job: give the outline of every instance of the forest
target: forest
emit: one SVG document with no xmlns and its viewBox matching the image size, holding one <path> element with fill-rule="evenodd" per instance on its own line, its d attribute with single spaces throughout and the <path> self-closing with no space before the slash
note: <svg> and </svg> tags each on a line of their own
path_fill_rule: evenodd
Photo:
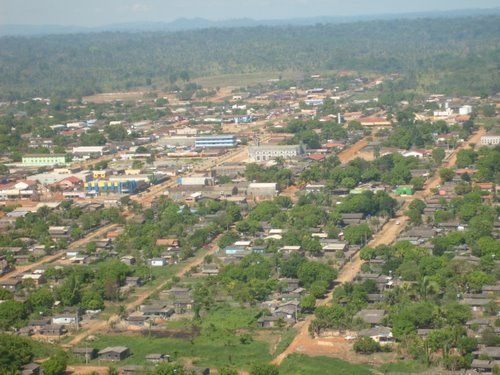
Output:
<svg viewBox="0 0 500 375">
<path fill-rule="evenodd" d="M 363 72 L 403 74 L 422 88 L 453 94 L 472 95 L 492 94 L 500 90 L 498 76 L 500 16 L 462 18 L 374 21 L 335 25 L 321 24 L 310 26 L 257 27 L 253 28 L 211 29 L 170 33 L 166 32 L 143 32 L 139 33 L 111 32 L 88 34 L 56 35 L 37 37 L 0 37 L 0 99 L 8 100 L 38 96 L 76 97 L 106 91 L 148 86 L 162 87 L 179 79 L 230 73 L 297 71 L 307 73 L 332 70 L 357 70 Z"/>
</svg>

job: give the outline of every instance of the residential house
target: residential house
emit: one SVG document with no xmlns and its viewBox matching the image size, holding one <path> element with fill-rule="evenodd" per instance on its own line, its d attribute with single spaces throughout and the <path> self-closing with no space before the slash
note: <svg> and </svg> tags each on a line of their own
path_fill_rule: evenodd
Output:
<svg viewBox="0 0 500 375">
<path fill-rule="evenodd" d="M 54 336 L 58 337 L 64 334 L 66 331 L 62 325 L 56 325 L 52 324 L 45 326 L 41 327 L 38 331 L 39 334 L 47 336 Z"/>
<path fill-rule="evenodd" d="M 153 363 L 158 364 L 156 363 L 170 362 L 170 356 L 165 354 L 153 353 L 154 354 L 149 354 L 145 357 L 147 361 Z"/>
<path fill-rule="evenodd" d="M 385 344 L 389 344 L 395 342 L 393 337 L 391 328 L 381 326 L 383 327 L 374 327 L 366 329 L 359 331 L 358 335 L 361 337 L 369 337 L 382 345 Z"/>
<path fill-rule="evenodd" d="M 21 375 L 39 375 L 41 372 L 41 368 L 39 364 L 33 363 L 28 363 L 30 364 L 23 365 L 21 368 Z"/>
<path fill-rule="evenodd" d="M 130 355 L 130 351 L 128 347 L 122 346 L 117 346 L 115 347 L 107 347 L 103 349 L 98 352 L 98 357 L 100 360 L 111 361 L 119 361 L 124 359 Z"/>
<path fill-rule="evenodd" d="M 385 310 L 369 309 L 363 309 L 354 315 L 353 319 L 359 319 L 365 323 L 368 324 L 372 325 L 372 326 L 381 324 L 385 316 Z"/>
<path fill-rule="evenodd" d="M 75 347 L 77 348 L 73 348 L 73 352 L 74 356 L 78 358 L 87 362 L 97 357 L 97 349 L 90 347 Z"/>
</svg>

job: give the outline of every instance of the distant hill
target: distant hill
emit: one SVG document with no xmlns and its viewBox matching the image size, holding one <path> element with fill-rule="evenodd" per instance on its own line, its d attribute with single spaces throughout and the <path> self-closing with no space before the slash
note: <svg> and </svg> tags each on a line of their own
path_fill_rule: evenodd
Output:
<svg viewBox="0 0 500 375">
<path fill-rule="evenodd" d="M 136 32 L 145 31 L 182 31 L 213 28 L 224 28 L 270 26 L 302 26 L 320 24 L 330 24 L 349 23 L 361 21 L 427 18 L 444 18 L 465 17 L 487 15 L 500 15 L 500 7 L 491 9 L 475 9 L 429 12 L 368 15 L 352 16 L 326 16 L 307 18 L 257 20 L 249 18 L 233 19 L 215 21 L 202 18 L 182 18 L 169 22 L 145 22 L 114 24 L 98 27 L 69 26 L 53 25 L 0 25 L 0 36 L 33 36 L 57 34 L 92 33 L 111 31 Z"/>
</svg>

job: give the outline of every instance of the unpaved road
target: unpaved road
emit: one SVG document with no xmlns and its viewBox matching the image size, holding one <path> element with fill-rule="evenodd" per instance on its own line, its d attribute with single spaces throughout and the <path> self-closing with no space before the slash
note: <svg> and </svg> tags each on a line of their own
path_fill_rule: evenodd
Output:
<svg viewBox="0 0 500 375">
<path fill-rule="evenodd" d="M 345 341 L 341 340 L 337 346 L 333 340 L 328 346 L 323 345 L 325 341 L 324 339 L 312 338 L 309 333 L 309 327 L 315 316 L 311 315 L 297 325 L 298 330 L 298 334 L 289 346 L 271 362 L 279 366 L 287 356 L 298 351 L 305 354 L 314 355 L 320 355 L 325 354 L 325 349 L 328 355 L 334 355 L 340 351 L 345 350 Z M 427 181 L 423 190 L 406 201 L 398 212 L 396 218 L 387 222 L 368 244 L 372 248 L 380 245 L 393 243 L 408 223 L 408 217 L 404 213 L 411 201 L 416 198 L 424 199 L 432 194 L 432 191 L 440 182 L 439 174 L 434 175 Z M 360 270 L 363 263 L 358 252 L 341 270 L 336 281 L 339 285 L 353 281 Z M 453 152 L 447 160 L 443 162 L 442 167 L 453 167 L 456 163 L 458 150 L 463 149 L 471 148 L 471 144 L 477 144 L 481 136 L 485 134 L 485 129 L 481 128 L 478 132 L 471 136 L 468 141 L 455 150 Z M 317 302 L 317 306 L 321 306 L 329 304 L 332 300 L 333 296 L 333 289 L 325 298 Z M 352 155 L 351 152 L 346 155 Z"/>
<path fill-rule="evenodd" d="M 18 266 L 11 272 L 0 277 L 0 282 L 8 279 L 15 278 L 22 274 L 26 272 L 37 268 L 44 264 L 53 262 L 64 256 L 66 250 L 63 250 L 51 255 L 46 256 L 42 258 L 36 262 L 23 266 Z M 108 224 L 90 233 L 86 236 L 80 239 L 73 242 L 68 246 L 67 250 L 74 249 L 76 249 L 86 244 L 92 240 L 110 231 L 115 228 L 118 224 Z"/>
</svg>

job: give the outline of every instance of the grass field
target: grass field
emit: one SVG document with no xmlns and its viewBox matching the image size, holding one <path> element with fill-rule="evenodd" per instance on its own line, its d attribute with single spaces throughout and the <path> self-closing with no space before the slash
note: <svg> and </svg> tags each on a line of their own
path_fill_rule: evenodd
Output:
<svg viewBox="0 0 500 375">
<path fill-rule="evenodd" d="M 239 337 L 243 331 L 253 331 L 255 327 L 255 321 L 256 309 L 246 309 L 223 307 L 213 311 L 204 317 L 201 323 L 201 335 L 192 340 L 138 336 L 108 335 L 99 336 L 97 340 L 91 344 L 97 348 L 101 349 L 108 346 L 124 345 L 129 347 L 132 355 L 120 363 L 120 365 L 131 364 L 146 364 L 145 355 L 153 353 L 162 353 L 170 355 L 174 359 L 183 362 L 191 362 L 195 365 L 217 368 L 227 365 L 233 365 L 242 369 L 249 369 L 254 362 L 269 362 L 272 358 L 269 352 L 269 347 L 268 343 L 256 340 L 245 344 L 241 343 Z M 96 359 L 93 364 L 100 363 Z"/>
<path fill-rule="evenodd" d="M 369 366 L 352 364 L 341 360 L 325 357 L 311 357 L 295 354 L 286 358 L 280 367 L 280 373 L 290 375 L 353 375 L 369 375 L 373 374 Z"/>
<path fill-rule="evenodd" d="M 420 363 L 415 361 L 403 361 L 401 362 L 384 364 L 376 369 L 384 374 L 403 374 L 420 373 L 429 370 L 427 367 Z"/>
</svg>

